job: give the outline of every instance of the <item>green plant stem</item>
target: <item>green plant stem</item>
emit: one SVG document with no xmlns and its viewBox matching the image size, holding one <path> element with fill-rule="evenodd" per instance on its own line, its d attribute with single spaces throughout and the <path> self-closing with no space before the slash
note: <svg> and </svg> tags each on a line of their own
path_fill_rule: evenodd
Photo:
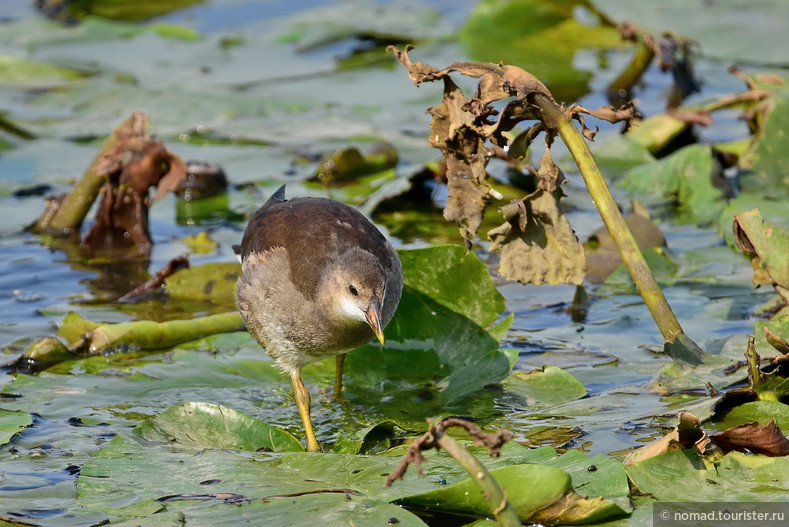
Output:
<svg viewBox="0 0 789 527">
<path fill-rule="evenodd" d="M 533 97 L 535 104 L 540 107 L 546 127 L 556 130 L 567 146 L 576 162 L 604 222 L 634 282 L 666 341 L 672 342 L 684 332 L 647 264 L 613 197 L 601 172 L 584 138 L 573 124 L 570 117 L 553 101 L 545 95 L 537 94 Z"/>
<path fill-rule="evenodd" d="M 484 466 L 466 449 L 460 445 L 450 436 L 442 432 L 436 438 L 437 444 L 443 449 L 463 467 L 481 490 L 488 505 L 498 524 L 503 527 L 523 527 L 516 510 L 510 503 L 506 495 Z"/>
<path fill-rule="evenodd" d="M 634 54 L 630 62 L 623 72 L 610 85 L 608 89 L 610 93 L 614 93 L 619 95 L 620 91 L 630 92 L 631 88 L 637 83 L 655 56 L 652 48 L 645 43 L 642 36 L 638 41 Z"/>
</svg>

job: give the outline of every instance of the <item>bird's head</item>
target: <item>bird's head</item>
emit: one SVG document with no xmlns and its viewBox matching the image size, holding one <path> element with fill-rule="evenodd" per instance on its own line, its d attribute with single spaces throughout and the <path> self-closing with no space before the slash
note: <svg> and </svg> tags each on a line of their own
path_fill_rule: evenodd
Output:
<svg viewBox="0 0 789 527">
<path fill-rule="evenodd" d="M 351 251 L 335 263 L 331 268 L 327 277 L 328 286 L 326 289 L 331 297 L 330 304 L 333 309 L 335 318 L 353 323 L 364 322 L 370 327 L 380 343 L 384 344 L 383 330 L 388 320 L 382 320 L 382 307 L 385 300 L 386 288 L 386 280 L 383 270 L 380 265 L 371 254 L 365 251 Z"/>
</svg>

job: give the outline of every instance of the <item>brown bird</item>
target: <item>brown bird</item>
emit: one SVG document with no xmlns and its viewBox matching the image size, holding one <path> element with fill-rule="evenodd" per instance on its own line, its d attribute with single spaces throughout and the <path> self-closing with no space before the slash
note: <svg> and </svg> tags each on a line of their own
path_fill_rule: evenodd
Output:
<svg viewBox="0 0 789 527">
<path fill-rule="evenodd" d="M 351 206 L 327 198 L 298 198 L 286 200 L 283 185 L 254 215 L 246 228 L 241 245 L 242 274 L 238 282 L 237 303 L 248 330 L 285 372 L 291 376 L 295 401 L 305 428 L 308 451 L 321 451 L 310 419 L 310 395 L 301 378 L 301 369 L 307 364 L 331 356 L 337 356 L 337 365 L 334 396 L 338 398 L 342 387 L 343 354 L 368 342 L 374 337 L 384 344 L 383 331 L 397 309 L 403 286 L 402 267 L 396 252 L 387 240 L 367 218 Z"/>
</svg>

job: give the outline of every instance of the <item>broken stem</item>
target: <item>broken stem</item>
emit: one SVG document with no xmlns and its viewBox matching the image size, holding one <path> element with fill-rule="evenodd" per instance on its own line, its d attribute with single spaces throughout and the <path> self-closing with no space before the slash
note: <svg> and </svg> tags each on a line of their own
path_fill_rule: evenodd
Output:
<svg viewBox="0 0 789 527">
<path fill-rule="evenodd" d="M 544 121 L 549 127 L 557 131 L 571 153 L 575 161 L 604 222 L 634 282 L 666 341 L 673 342 L 684 332 L 645 260 L 614 199 L 600 170 L 584 138 L 573 124 L 570 118 L 553 100 L 540 93 L 534 95 L 534 102 L 542 111 Z"/>
<path fill-rule="evenodd" d="M 36 222 L 33 227 L 34 231 L 48 233 L 59 236 L 68 234 L 75 229 L 79 229 L 107 179 L 106 174 L 99 174 L 96 169 L 103 160 L 104 156 L 112 150 L 123 135 L 132 135 L 144 132 L 147 126 L 147 118 L 140 112 L 136 112 L 108 135 L 96 157 L 80 179 L 69 193 L 65 196 L 55 212 L 50 215 L 45 212 Z"/>
</svg>

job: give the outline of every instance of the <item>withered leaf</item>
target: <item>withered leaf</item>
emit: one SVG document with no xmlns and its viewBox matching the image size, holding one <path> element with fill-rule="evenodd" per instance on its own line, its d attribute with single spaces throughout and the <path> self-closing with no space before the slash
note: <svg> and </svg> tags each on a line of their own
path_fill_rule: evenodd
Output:
<svg viewBox="0 0 789 527">
<path fill-rule="evenodd" d="M 685 412 L 681 412 L 678 417 L 678 424 L 674 429 L 663 437 L 644 446 L 632 452 L 625 457 L 624 461 L 625 465 L 631 465 L 669 451 L 681 449 L 695 449 L 699 454 L 704 454 L 711 440 L 702 429 L 700 420 L 692 414 Z"/>
<path fill-rule="evenodd" d="M 468 99 L 451 79 L 447 77 L 444 80 L 444 94 L 440 105 L 429 110 L 433 117 L 430 130 L 430 144 L 441 150 L 446 160 L 446 173 L 448 189 L 448 198 L 443 212 L 445 219 L 459 224 L 461 234 L 468 245 L 480 226 L 489 198 L 490 187 L 487 180 L 486 164 L 491 151 L 485 146 L 485 140 L 474 132 L 471 126 L 476 116 L 467 110 Z"/>
<path fill-rule="evenodd" d="M 130 125 L 116 129 L 117 144 L 95 165 L 95 172 L 108 178 L 101 190 L 98 213 L 94 224 L 82 240 L 82 247 L 94 253 L 114 258 L 135 257 L 144 257 L 150 254 L 152 243 L 148 228 L 148 209 L 150 205 L 149 187 L 157 187 L 154 202 L 170 191 L 174 191 L 187 175 L 186 164 L 178 157 L 168 151 L 161 142 L 154 140 L 147 132 L 147 116 L 135 112 Z M 124 252 L 117 253 L 118 248 Z"/>
<path fill-rule="evenodd" d="M 499 250 L 501 254 L 500 272 L 505 278 L 525 283 L 545 284 L 569 283 L 580 285 L 584 280 L 586 265 L 583 248 L 566 218 L 560 211 L 560 200 L 563 194 L 559 185 L 565 178 L 546 151 L 538 173 L 538 189 L 521 200 L 515 200 L 500 210 L 507 221 L 500 226 L 487 232 L 491 242 L 489 251 Z"/>
<path fill-rule="evenodd" d="M 767 425 L 761 426 L 756 422 L 750 422 L 730 428 L 720 434 L 711 436 L 712 440 L 726 453 L 733 450 L 741 452 L 749 451 L 756 454 L 761 454 L 774 457 L 789 455 L 789 441 L 772 419 Z"/>
</svg>

